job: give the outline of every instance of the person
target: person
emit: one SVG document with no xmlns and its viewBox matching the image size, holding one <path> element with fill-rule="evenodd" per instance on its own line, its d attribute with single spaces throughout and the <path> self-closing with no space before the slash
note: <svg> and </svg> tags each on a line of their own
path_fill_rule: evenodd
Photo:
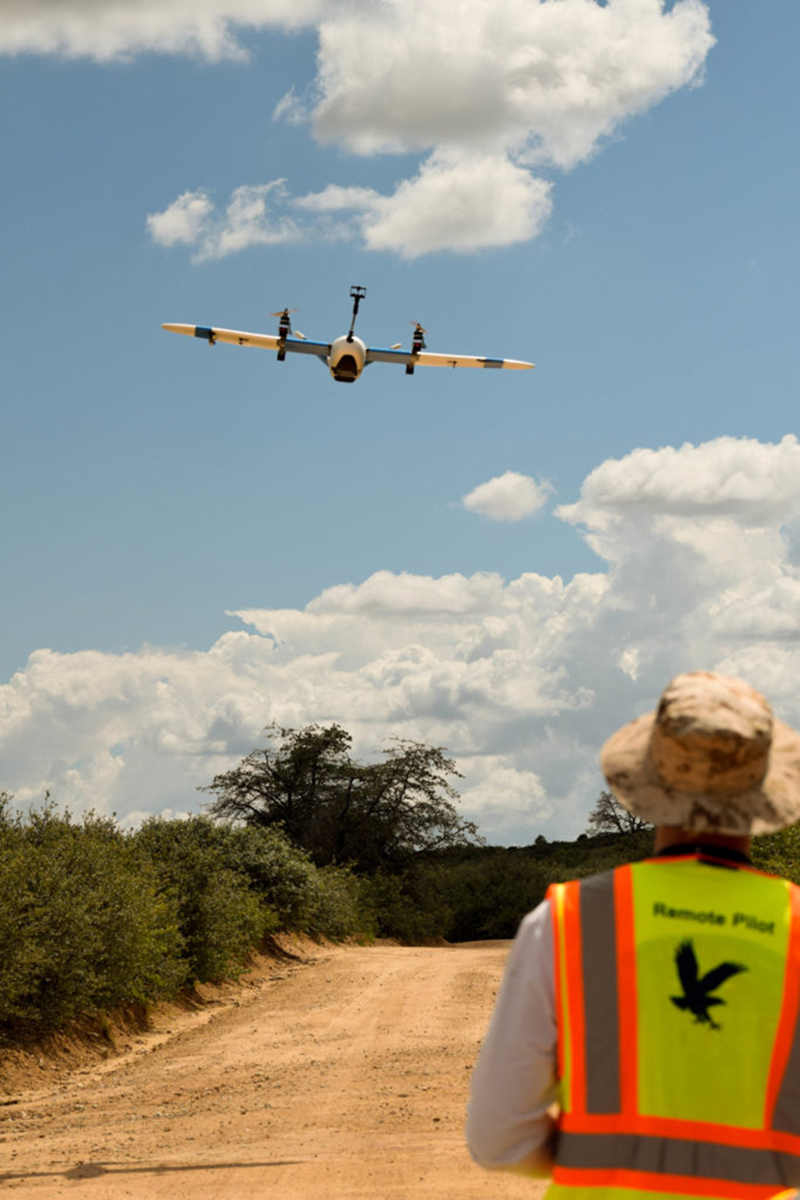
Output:
<svg viewBox="0 0 800 1200">
<path fill-rule="evenodd" d="M 676 676 L 662 695 L 657 709 L 620 729 L 603 747 L 600 761 L 612 792 L 628 810 L 656 826 L 654 856 L 604 873 L 551 886 L 543 903 L 523 920 L 512 948 L 490 1026 L 474 1070 L 467 1122 L 467 1146 L 478 1165 L 536 1176 L 553 1174 L 547 1200 L 632 1200 L 687 1196 L 761 1200 L 800 1184 L 800 889 L 783 879 L 754 870 L 749 857 L 751 835 L 780 830 L 800 819 L 800 735 L 774 717 L 765 698 L 748 684 L 709 671 Z"/>
</svg>

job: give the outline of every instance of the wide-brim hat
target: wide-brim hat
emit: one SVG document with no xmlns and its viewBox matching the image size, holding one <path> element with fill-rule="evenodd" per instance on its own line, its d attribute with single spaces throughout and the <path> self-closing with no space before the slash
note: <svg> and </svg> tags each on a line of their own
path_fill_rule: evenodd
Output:
<svg viewBox="0 0 800 1200">
<path fill-rule="evenodd" d="M 636 719 L 617 731 L 602 747 L 601 765 L 612 792 L 626 809 L 650 823 L 737 836 L 774 832 L 800 820 L 800 734 L 774 717 L 766 698 L 748 683 L 712 672 L 698 671 L 676 676 L 663 692 L 657 710 Z"/>
</svg>

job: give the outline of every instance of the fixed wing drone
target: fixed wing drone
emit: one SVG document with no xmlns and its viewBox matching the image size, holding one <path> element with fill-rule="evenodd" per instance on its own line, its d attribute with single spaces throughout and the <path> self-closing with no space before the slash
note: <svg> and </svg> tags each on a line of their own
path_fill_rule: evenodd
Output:
<svg viewBox="0 0 800 1200">
<path fill-rule="evenodd" d="M 277 336 L 182 324 L 163 324 L 162 329 L 202 339 L 210 345 L 220 342 L 243 346 L 253 346 L 276 350 L 278 361 L 284 361 L 288 352 L 315 356 L 327 366 L 336 381 L 352 383 L 360 376 L 365 366 L 375 362 L 405 365 L 406 374 L 413 374 L 416 366 L 437 366 L 509 369 L 521 370 L 534 367 L 533 363 L 518 360 L 428 353 L 424 337 L 426 330 L 417 322 L 411 322 L 415 325 L 410 351 L 402 350 L 400 342 L 387 349 L 370 349 L 353 331 L 361 300 L 366 296 L 366 288 L 354 285 L 349 291 L 354 304 L 349 332 L 328 343 L 312 341 L 296 330 L 292 333 L 290 314 L 293 310 L 287 308 L 271 315 L 279 319 Z"/>
</svg>

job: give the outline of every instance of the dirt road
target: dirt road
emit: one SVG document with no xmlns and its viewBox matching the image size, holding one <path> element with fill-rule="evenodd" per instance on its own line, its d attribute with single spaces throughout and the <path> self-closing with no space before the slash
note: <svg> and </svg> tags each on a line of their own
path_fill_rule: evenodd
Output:
<svg viewBox="0 0 800 1200">
<path fill-rule="evenodd" d="M 404 1200 L 448 1197 L 453 1200 L 539 1198 L 543 1185 L 514 1177 L 483 1172 L 471 1164 L 464 1146 L 462 1129 L 470 1069 L 487 1022 L 509 943 L 485 943 L 469 946 L 418 949 L 392 946 L 312 948 L 299 960 L 263 961 L 245 983 L 197 1014 L 170 1013 L 148 1036 L 134 1038 L 119 1057 L 61 1076 L 46 1062 L 37 1063 L 39 1077 L 0 1103 L 0 1187 L 20 1198 L 72 1197 L 99 1200 L 245 1200 L 270 1196 L 280 1200 Z"/>
</svg>

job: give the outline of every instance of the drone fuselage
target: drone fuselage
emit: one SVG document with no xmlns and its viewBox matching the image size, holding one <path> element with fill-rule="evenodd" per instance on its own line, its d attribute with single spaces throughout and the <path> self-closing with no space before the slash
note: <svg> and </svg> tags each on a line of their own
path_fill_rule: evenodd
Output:
<svg viewBox="0 0 800 1200">
<path fill-rule="evenodd" d="M 337 338 L 331 343 L 327 364 L 334 379 L 341 382 L 354 382 L 360 375 L 366 363 L 367 347 L 361 339 L 351 333 Z"/>
</svg>

